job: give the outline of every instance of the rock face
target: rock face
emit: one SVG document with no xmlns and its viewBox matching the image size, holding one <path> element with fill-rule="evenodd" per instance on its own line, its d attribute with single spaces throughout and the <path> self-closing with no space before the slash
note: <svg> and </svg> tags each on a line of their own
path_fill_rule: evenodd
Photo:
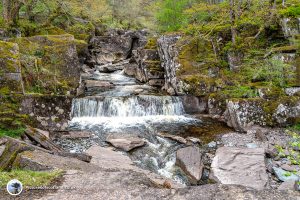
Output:
<svg viewBox="0 0 300 200">
<path fill-rule="evenodd" d="M 11 41 L 19 45 L 20 61 L 22 69 L 26 69 L 23 74 L 24 87 L 27 92 L 38 92 L 44 94 L 49 94 L 53 93 L 63 95 L 70 93 L 74 95 L 79 84 L 80 76 L 80 71 L 79 60 L 74 36 L 70 35 L 48 35 L 46 36 L 36 36 L 25 38 L 19 38 L 11 39 Z"/>
<path fill-rule="evenodd" d="M 108 142 L 114 146 L 115 147 L 128 152 L 135 148 L 143 146 L 145 143 L 145 141 L 139 138 L 135 137 L 118 137 L 118 138 L 115 136 L 108 136 L 106 140 Z"/>
<path fill-rule="evenodd" d="M 195 184 L 201 179 L 204 166 L 202 162 L 202 156 L 198 147 L 192 146 L 190 146 L 185 148 L 179 149 L 176 153 L 176 165 L 180 167 L 186 174 L 192 183 Z"/>
<path fill-rule="evenodd" d="M 145 37 L 146 33 L 142 31 L 130 31 L 126 32 L 119 30 L 112 30 L 106 33 L 102 36 L 97 36 L 93 37 L 90 41 L 91 56 L 88 62 L 92 65 L 102 65 L 110 63 L 115 63 L 126 59 L 132 56 L 132 51 L 146 43 Z"/>
<path fill-rule="evenodd" d="M 31 119 L 31 125 L 38 128 L 45 130 L 57 131 L 61 131 L 66 129 L 68 125 L 68 121 L 70 118 L 71 109 L 72 105 L 72 98 L 67 96 L 53 96 L 47 95 L 49 96 L 28 96 L 24 97 L 21 103 L 20 109 L 20 113 L 29 115 Z"/>
<path fill-rule="evenodd" d="M 253 148 L 251 149 L 245 148 L 225 147 L 217 148 L 216 155 L 213 160 L 212 165 L 212 177 L 223 184 L 232 184 L 241 185 L 259 190 L 262 190 L 266 186 L 268 179 L 266 172 L 265 161 L 265 153 L 263 148 Z"/>
<path fill-rule="evenodd" d="M 257 99 L 230 100 L 227 102 L 226 109 L 224 113 L 224 117 L 226 122 L 228 126 L 233 127 L 237 131 L 242 132 L 246 132 L 248 128 L 255 124 L 263 126 L 267 125 L 270 126 L 286 126 L 295 122 L 299 118 L 300 114 L 300 99 L 297 97 L 293 98 L 287 97 L 279 100 L 265 101 L 262 99 L 257 98 Z"/>
<path fill-rule="evenodd" d="M 13 43 L 0 41 L 0 88 L 1 94 L 20 93 L 24 93 L 23 83 L 22 78 L 21 72 L 20 61 L 19 47 L 17 44 Z"/>
<path fill-rule="evenodd" d="M 179 94 L 182 93 L 182 88 L 178 86 L 180 86 L 179 81 L 176 76 L 176 72 L 180 66 L 180 65 L 177 59 L 178 55 L 178 50 L 176 46 L 176 43 L 180 37 L 181 36 L 175 35 L 172 35 L 168 36 L 162 36 L 162 37 L 158 39 L 159 55 L 162 62 L 161 65 L 164 70 L 165 74 L 165 84 L 163 88 L 164 89 L 171 95 Z"/>
</svg>

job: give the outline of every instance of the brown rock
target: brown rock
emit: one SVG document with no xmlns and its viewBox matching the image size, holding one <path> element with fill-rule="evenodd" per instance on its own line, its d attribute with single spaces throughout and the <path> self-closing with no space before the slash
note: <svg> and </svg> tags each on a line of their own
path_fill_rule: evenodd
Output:
<svg viewBox="0 0 300 200">
<path fill-rule="evenodd" d="M 221 147 L 217 149 L 217 150 L 211 166 L 212 168 L 212 172 L 211 177 L 217 181 L 221 182 L 223 184 L 232 184 L 241 185 L 259 190 L 264 189 L 268 181 L 268 177 L 266 172 L 265 159 L 265 152 L 263 148 L 247 148 L 225 147 Z"/>
<path fill-rule="evenodd" d="M 288 181 L 286 181 L 281 184 L 278 188 L 278 190 L 295 190 L 295 185 L 296 181 L 290 180 Z"/>
<path fill-rule="evenodd" d="M 82 138 L 90 138 L 92 133 L 87 131 L 71 131 L 70 133 L 69 131 L 67 135 L 62 135 L 61 138 L 73 139 Z"/>
<path fill-rule="evenodd" d="M 190 180 L 192 184 L 195 184 L 201 179 L 204 166 L 202 162 L 202 156 L 198 147 L 190 146 L 185 148 L 179 149 L 176 153 L 176 165 L 182 169 L 186 174 Z"/>
<path fill-rule="evenodd" d="M 180 143 L 185 144 L 187 143 L 187 140 L 179 136 L 174 135 L 166 133 L 158 133 L 159 136 L 166 138 L 171 139 L 175 141 Z"/>
<path fill-rule="evenodd" d="M 106 140 L 108 142 L 114 146 L 115 147 L 127 152 L 138 147 L 140 147 L 144 145 L 145 143 L 145 141 L 139 138 L 135 137 L 121 137 L 117 138 L 116 136 L 108 136 Z"/>
</svg>

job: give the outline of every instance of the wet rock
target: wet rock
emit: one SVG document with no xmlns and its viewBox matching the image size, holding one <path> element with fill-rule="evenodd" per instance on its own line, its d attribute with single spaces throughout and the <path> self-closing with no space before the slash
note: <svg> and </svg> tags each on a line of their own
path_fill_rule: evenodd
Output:
<svg viewBox="0 0 300 200">
<path fill-rule="evenodd" d="M 129 62 L 128 60 L 124 60 L 126 61 L 119 62 L 115 64 L 110 63 L 108 64 L 97 66 L 96 67 L 97 70 L 99 70 L 99 72 L 109 73 L 114 72 L 119 70 L 123 70 L 126 64 L 130 63 Z"/>
<path fill-rule="evenodd" d="M 189 179 L 192 184 L 195 184 L 201 179 L 204 166 L 202 162 L 202 155 L 198 147 L 190 146 L 185 148 L 179 149 L 176 153 L 176 165 L 182 169 L 185 172 Z"/>
<path fill-rule="evenodd" d="M 278 190 L 295 190 L 295 187 L 296 181 L 290 180 L 288 181 L 286 181 L 282 183 L 281 184 L 278 188 Z"/>
<path fill-rule="evenodd" d="M 86 87 L 89 88 L 99 87 L 102 88 L 112 88 L 113 86 L 113 84 L 109 82 L 105 81 L 88 80 L 87 80 L 84 82 L 86 83 Z"/>
<path fill-rule="evenodd" d="M 292 180 L 297 181 L 299 181 L 300 179 L 300 177 L 299 176 L 292 173 L 284 170 L 280 168 L 276 167 L 273 167 L 273 171 L 275 175 L 279 180 L 283 181 L 283 182 Z"/>
<path fill-rule="evenodd" d="M 187 143 L 187 140 L 179 136 L 174 135 L 166 133 L 158 133 L 159 136 L 166 138 L 171 139 L 175 141 L 180 143 L 185 144 Z"/>
<path fill-rule="evenodd" d="M 132 56 L 132 51 L 137 49 L 139 47 L 145 45 L 146 41 L 145 32 L 139 31 L 134 31 L 122 32 L 114 30 L 110 30 L 112 31 L 108 32 L 103 36 L 97 36 L 93 37 L 90 41 L 90 52 L 91 56 L 88 60 L 88 63 L 92 65 L 96 64 L 101 65 L 112 63 L 116 63 L 120 61 L 126 60 L 128 58 Z"/>
<path fill-rule="evenodd" d="M 183 105 L 186 113 L 190 114 L 194 114 L 197 113 L 197 114 L 201 113 L 205 113 L 207 110 L 207 101 L 206 99 L 193 96 L 184 96 L 182 97 L 183 103 Z"/>
<path fill-rule="evenodd" d="M 202 141 L 198 138 L 190 137 L 188 137 L 186 138 L 187 142 L 190 142 L 194 144 L 198 144 L 201 145 L 202 143 Z"/>
<path fill-rule="evenodd" d="M 92 133 L 87 131 L 72 131 L 68 132 L 68 134 L 62 135 L 61 138 L 67 139 L 71 139 L 86 138 L 90 138 L 92 135 Z"/>
<path fill-rule="evenodd" d="M 129 63 L 125 65 L 124 69 L 124 73 L 129 76 L 134 76 L 136 75 L 136 71 L 138 67 L 138 65 L 134 63 Z"/>
<path fill-rule="evenodd" d="M 115 147 L 127 152 L 138 147 L 145 145 L 145 141 L 142 139 L 135 137 L 122 137 L 112 136 L 112 135 L 107 137 L 106 141 L 113 145 Z"/>
<path fill-rule="evenodd" d="M 217 147 L 217 143 L 214 141 L 211 142 L 206 145 L 210 148 L 216 148 Z"/>
<path fill-rule="evenodd" d="M 164 81 L 166 80 L 163 79 L 152 79 L 148 81 L 148 84 L 151 86 L 162 87 L 164 85 Z"/>
<path fill-rule="evenodd" d="M 220 182 L 223 184 L 232 184 L 241 185 L 259 190 L 264 189 L 268 181 L 268 177 L 266 172 L 265 159 L 265 153 L 263 148 L 250 149 L 248 148 L 224 147 L 221 147 L 217 149 L 217 150 L 211 166 L 212 168 L 212 173 L 211 177 L 215 180 Z"/>
</svg>

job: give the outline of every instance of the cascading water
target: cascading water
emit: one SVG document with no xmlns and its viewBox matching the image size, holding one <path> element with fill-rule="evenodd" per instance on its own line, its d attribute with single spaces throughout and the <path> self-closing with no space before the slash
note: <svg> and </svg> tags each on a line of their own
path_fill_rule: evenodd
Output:
<svg viewBox="0 0 300 200">
<path fill-rule="evenodd" d="M 74 100 L 72 106 L 72 116 L 75 117 L 131 117 L 140 116 L 163 115 L 184 115 L 184 110 L 183 105 L 179 97 L 162 96 L 149 96 L 143 95 L 145 96 L 121 97 L 107 97 L 103 99 L 95 98 L 83 98 Z"/>
<path fill-rule="evenodd" d="M 173 141 L 161 137 L 156 133 L 163 132 L 168 132 L 174 134 L 179 133 L 183 127 L 202 123 L 198 120 L 185 115 L 183 103 L 181 97 L 152 95 L 152 87 L 147 94 L 147 90 L 143 93 L 147 95 L 133 95 L 135 89 L 150 88 L 148 86 L 136 83 L 134 79 L 124 75 L 122 71 L 117 71 L 113 73 L 103 73 L 97 72 L 90 76 L 89 80 L 104 81 L 109 81 L 116 86 L 104 92 L 102 88 L 99 93 L 95 88 L 87 89 L 86 97 L 74 99 L 72 105 L 72 119 L 69 128 L 75 130 L 88 130 L 93 132 L 97 136 L 97 140 L 100 145 L 107 145 L 105 142 L 107 136 L 113 134 L 118 135 L 135 136 L 143 138 L 147 141 L 147 145 L 143 147 L 130 152 L 130 156 L 137 165 L 178 181 L 186 184 L 186 180 L 181 172 L 175 166 L 175 158 L 176 150 L 182 146 Z"/>
</svg>

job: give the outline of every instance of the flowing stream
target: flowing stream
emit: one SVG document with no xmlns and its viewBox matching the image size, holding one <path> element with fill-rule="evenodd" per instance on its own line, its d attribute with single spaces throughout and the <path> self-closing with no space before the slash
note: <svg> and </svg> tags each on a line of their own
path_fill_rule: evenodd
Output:
<svg viewBox="0 0 300 200">
<path fill-rule="evenodd" d="M 90 80 L 102 82 L 107 80 L 114 87 L 96 87 L 86 88 L 85 97 L 74 99 L 72 107 L 72 118 L 69 128 L 72 130 L 87 130 L 94 133 L 98 144 L 105 146 L 109 145 L 104 141 L 108 135 L 127 136 L 134 136 L 144 138 L 147 142 L 146 146 L 130 151 L 129 155 L 134 162 L 142 168 L 147 169 L 184 184 L 188 184 L 187 179 L 179 168 L 175 167 L 176 155 L 176 150 L 183 145 L 171 140 L 158 136 L 158 132 L 165 132 L 176 135 L 182 134 L 189 130 L 189 127 L 200 127 L 204 124 L 200 120 L 186 114 L 181 97 L 167 96 L 161 96 L 155 92 L 155 88 L 138 83 L 135 79 L 127 76 L 123 74 L 122 69 L 111 73 L 101 73 L 97 71 L 89 76 L 85 76 L 85 80 Z M 137 89 L 140 94 L 137 94 Z"/>
</svg>

